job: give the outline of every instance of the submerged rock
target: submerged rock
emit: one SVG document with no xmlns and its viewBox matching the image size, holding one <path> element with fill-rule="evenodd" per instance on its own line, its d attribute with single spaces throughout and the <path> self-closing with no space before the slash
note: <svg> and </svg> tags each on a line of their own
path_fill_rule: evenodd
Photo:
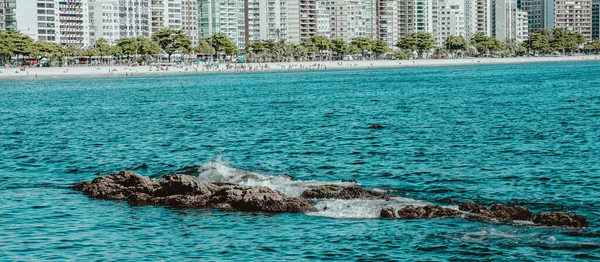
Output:
<svg viewBox="0 0 600 262">
<path fill-rule="evenodd" d="M 537 215 L 533 221 L 535 223 L 544 225 L 549 226 L 557 226 L 574 227 L 578 228 L 583 227 L 589 227 L 589 224 L 585 217 L 577 214 L 567 214 L 560 212 L 552 212 L 550 213 L 541 213 Z"/>
<path fill-rule="evenodd" d="M 384 127 L 378 124 L 373 124 L 375 125 L 371 125 L 367 128 L 372 129 L 380 129 L 384 128 Z"/>
<path fill-rule="evenodd" d="M 458 211 L 449 208 L 445 208 L 438 206 L 427 206 L 415 207 L 410 205 L 405 207 L 398 210 L 397 215 L 398 218 L 414 219 L 435 218 L 440 218 L 459 217 L 462 213 Z"/>
<path fill-rule="evenodd" d="M 317 199 L 380 199 L 389 200 L 390 196 L 378 191 L 364 189 L 356 186 L 350 187 L 343 187 L 335 185 L 326 185 L 304 191 L 300 196 L 304 198 Z"/>
<path fill-rule="evenodd" d="M 459 210 L 469 212 L 471 213 L 464 215 L 465 219 L 473 221 L 486 222 L 502 222 L 525 221 L 529 221 L 538 224 L 550 226 L 581 227 L 588 227 L 589 225 L 585 217 L 577 214 L 565 214 L 561 212 L 544 213 L 536 214 L 521 206 L 509 206 L 501 204 L 495 204 L 488 210 L 485 206 L 480 206 L 472 202 L 466 202 L 459 205 Z"/>
<path fill-rule="evenodd" d="M 299 212 L 313 210 L 312 201 L 302 200 L 295 198 L 290 198 L 285 196 L 281 193 L 265 187 L 250 187 L 234 186 L 232 187 L 226 187 L 222 188 L 213 195 L 210 201 L 211 206 L 224 210 L 253 211 L 278 212 Z"/>
<path fill-rule="evenodd" d="M 140 193 L 144 193 L 148 194 L 154 190 L 154 183 L 147 177 L 142 176 L 134 172 L 128 171 L 121 171 L 121 172 L 102 177 L 96 178 L 91 181 L 80 182 L 73 186 L 74 189 L 81 191 L 86 195 L 94 198 L 112 200 L 124 200 L 132 194 L 137 192 Z"/>
</svg>

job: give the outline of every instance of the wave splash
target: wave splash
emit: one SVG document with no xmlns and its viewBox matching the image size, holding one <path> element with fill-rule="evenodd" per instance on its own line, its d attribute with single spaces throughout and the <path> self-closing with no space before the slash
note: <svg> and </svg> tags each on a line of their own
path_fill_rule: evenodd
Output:
<svg viewBox="0 0 600 262">
<path fill-rule="evenodd" d="M 247 171 L 231 167 L 221 156 L 215 160 L 204 163 L 198 169 L 198 177 L 202 180 L 209 182 L 230 183 L 237 184 L 243 186 L 260 186 L 269 188 L 280 192 L 289 197 L 300 197 L 303 191 L 326 185 L 336 185 L 342 187 L 360 186 L 359 183 L 350 182 L 307 180 L 293 180 L 289 175 L 270 175 Z M 374 200 L 354 199 L 350 200 L 336 199 L 332 199 L 318 200 L 315 206 L 317 212 L 308 212 L 307 215 L 337 218 L 378 218 L 382 209 L 386 207 L 391 207 L 399 209 L 408 205 L 419 206 L 427 205 L 429 203 L 413 199 L 400 197 L 393 197 L 389 200 Z"/>
</svg>

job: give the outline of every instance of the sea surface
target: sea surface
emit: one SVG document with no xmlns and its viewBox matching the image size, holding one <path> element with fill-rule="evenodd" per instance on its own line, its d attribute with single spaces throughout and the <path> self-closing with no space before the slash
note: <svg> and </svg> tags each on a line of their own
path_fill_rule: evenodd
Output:
<svg viewBox="0 0 600 262">
<path fill-rule="evenodd" d="M 360 70 L 198 75 L 91 79 L 1 80 L 0 85 L 0 260 L 114 261 L 345 260 L 399 260 L 422 261 L 457 260 L 546 260 L 563 261 L 600 259 L 600 63 L 581 62 Z M 212 210 L 177 210 L 161 207 L 130 207 L 125 202 L 93 200 L 67 187 L 75 183 L 122 170 L 132 170 L 154 178 L 191 165 L 213 166 L 225 178 L 240 170 L 252 172 L 264 178 L 256 183 L 275 187 L 293 196 L 304 183 L 331 183 L 353 178 L 364 187 L 385 190 L 398 196 L 397 205 L 427 203 L 454 207 L 460 202 L 520 204 L 536 212 L 554 211 L 575 212 L 586 216 L 592 226 L 583 230 L 524 225 L 479 223 L 458 219 L 404 220 L 376 220 L 379 203 L 332 201 L 319 203 L 320 212 L 289 214 L 223 212 Z M 297 183 L 279 183 L 272 178 L 280 174 L 290 174 Z M 383 129 L 367 128 L 377 124 Z"/>
</svg>

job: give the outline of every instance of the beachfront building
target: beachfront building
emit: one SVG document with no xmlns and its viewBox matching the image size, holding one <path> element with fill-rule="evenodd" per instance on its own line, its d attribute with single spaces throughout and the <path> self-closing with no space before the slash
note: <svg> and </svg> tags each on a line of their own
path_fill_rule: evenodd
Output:
<svg viewBox="0 0 600 262">
<path fill-rule="evenodd" d="M 354 37 L 367 37 L 365 30 L 363 21 L 364 7 L 364 0 L 329 0 L 329 10 L 331 33 L 330 32 L 332 38 L 339 38 L 349 43 Z"/>
<path fill-rule="evenodd" d="M 198 4 L 198 0 L 181 0 L 181 30 L 189 37 L 191 41 L 194 46 L 198 44 Z"/>
<path fill-rule="evenodd" d="M 17 3 L 15 2 L 18 0 L 0 0 L 0 30 L 14 31 L 18 29 L 16 28 L 17 22 L 17 20 L 15 15 L 16 7 Z"/>
<path fill-rule="evenodd" d="M 56 36 L 59 43 L 65 45 L 70 44 L 79 47 L 86 47 L 90 45 L 89 7 L 89 2 L 86 0 L 79 0 L 59 1 L 57 0 L 54 4 L 58 6 L 57 18 L 58 30 Z M 50 23 L 55 21 L 46 21 Z"/>
<path fill-rule="evenodd" d="M 517 26 L 517 35 L 516 39 L 519 43 L 520 42 L 526 41 L 529 37 L 528 13 L 521 10 L 517 12 L 516 22 Z"/>
<path fill-rule="evenodd" d="M 592 38 L 595 39 L 600 39 L 600 1 L 597 0 L 593 2 L 592 9 Z"/>
<path fill-rule="evenodd" d="M 433 26 L 434 28 L 433 20 L 434 0 L 415 0 L 414 3 L 415 4 L 414 9 L 415 9 L 414 14 L 414 31 L 419 32 L 433 32 Z"/>
<path fill-rule="evenodd" d="M 245 48 L 245 10 L 245 0 L 197 0 L 198 22 L 198 39 L 207 39 L 217 33 L 223 33 L 240 49 Z"/>
<path fill-rule="evenodd" d="M 324 0 L 322 0 L 317 3 L 317 35 L 320 35 L 325 36 L 329 38 L 331 37 L 330 32 L 330 15 L 327 9 L 328 8 Z"/>
<path fill-rule="evenodd" d="M 300 35 L 300 39 L 307 39 L 317 35 L 317 0 L 299 0 L 299 15 Z"/>
<path fill-rule="evenodd" d="M 529 32 L 532 33 L 542 29 L 548 28 L 548 25 L 546 17 L 548 12 L 546 9 L 548 5 L 545 3 L 549 0 L 518 0 L 518 8 L 525 12 L 527 12 L 528 16 L 528 24 Z"/>
<path fill-rule="evenodd" d="M 442 46 L 449 36 L 461 36 L 465 37 L 466 33 L 465 2 L 464 0 L 434 0 L 433 21 L 433 35 L 436 41 L 436 46 Z"/>
<path fill-rule="evenodd" d="M 376 38 L 385 42 L 390 46 L 394 45 L 399 41 L 400 37 L 399 33 L 400 31 L 400 27 L 399 23 L 400 19 L 398 19 L 400 15 L 399 10 L 399 0 L 377 0 L 376 3 Z"/>
<path fill-rule="evenodd" d="M 244 22 L 245 26 L 244 30 L 245 34 L 245 45 L 262 40 L 270 40 L 277 41 L 289 39 L 288 30 L 287 2 L 284 0 L 247 0 L 247 9 L 246 18 Z M 316 12 L 315 14 L 315 32 L 316 30 Z"/>
<path fill-rule="evenodd" d="M 151 29 L 150 16 L 151 12 L 150 3 L 148 0 L 119 0 L 119 28 L 120 38 L 132 38 L 140 36 L 150 37 L 151 33 Z"/>
<path fill-rule="evenodd" d="M 399 38 L 402 38 L 413 32 L 415 28 L 415 0 L 399 0 L 398 7 L 398 11 L 399 15 L 398 20 L 398 32 Z"/>
<path fill-rule="evenodd" d="M 114 45 L 121 36 L 120 34 L 119 1 L 117 0 L 90 0 L 89 5 L 90 38 L 91 45 L 100 39 L 105 39 L 110 45 Z"/>
<path fill-rule="evenodd" d="M 580 33 L 591 39 L 592 32 L 592 0 L 576 0 L 572 1 L 554 1 L 554 22 L 553 27 L 560 28 L 564 28 L 568 30 Z"/>
<path fill-rule="evenodd" d="M 492 30 L 492 18 L 491 20 L 492 12 L 492 7 L 491 0 L 475 0 L 476 19 L 475 20 L 475 33 L 479 32 L 483 33 L 488 36 L 491 36 Z"/>
<path fill-rule="evenodd" d="M 377 0 L 364 0 L 364 6 L 365 6 L 363 14 L 363 25 L 365 33 L 365 37 L 375 39 L 377 39 L 377 12 L 377 3 L 376 5 Z"/>
<path fill-rule="evenodd" d="M 517 4 L 516 0 L 493 0 L 492 26 L 492 36 L 501 41 L 505 42 L 510 39 L 516 39 L 518 30 L 517 27 Z"/>
</svg>

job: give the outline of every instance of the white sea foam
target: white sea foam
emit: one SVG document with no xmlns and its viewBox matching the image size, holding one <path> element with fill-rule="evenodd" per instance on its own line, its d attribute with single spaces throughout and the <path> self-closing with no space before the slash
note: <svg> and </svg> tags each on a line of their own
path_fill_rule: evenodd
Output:
<svg viewBox="0 0 600 262">
<path fill-rule="evenodd" d="M 334 218 L 379 218 L 381 210 L 387 207 L 391 207 L 397 210 L 409 205 L 418 206 L 426 206 L 428 203 L 413 199 L 398 197 L 393 197 L 389 200 L 366 200 L 362 199 L 344 200 L 337 199 L 333 200 L 323 200 L 318 202 L 315 207 L 318 211 L 308 213 L 308 215 L 329 217 Z"/>
<path fill-rule="evenodd" d="M 276 190 L 290 197 L 298 197 L 305 191 L 317 187 L 325 185 L 354 186 L 358 186 L 361 184 L 350 182 L 341 182 L 306 180 L 293 180 L 289 177 L 284 175 L 269 175 L 237 169 L 230 166 L 221 158 L 217 159 L 203 164 L 199 169 L 199 178 L 206 181 L 213 182 L 225 182 L 232 183 L 244 186 L 261 186 Z M 327 200 L 320 200 L 315 204 L 316 212 L 309 212 L 308 215 L 329 217 L 336 218 L 378 218 L 382 208 L 389 207 L 399 209 L 408 205 L 419 206 L 427 205 L 428 203 L 413 199 L 398 197 L 393 197 L 389 200 L 366 200 L 362 199 L 346 200 L 335 199 Z"/>
<path fill-rule="evenodd" d="M 285 195 L 291 197 L 298 197 L 306 190 L 325 185 L 354 186 L 358 186 L 361 184 L 350 182 L 336 182 L 309 180 L 293 180 L 289 177 L 284 175 L 275 176 L 246 171 L 231 167 L 221 158 L 203 164 L 199 169 L 199 178 L 206 181 L 213 182 L 227 182 L 245 186 L 261 186 L 273 189 L 281 192 Z"/>
</svg>

